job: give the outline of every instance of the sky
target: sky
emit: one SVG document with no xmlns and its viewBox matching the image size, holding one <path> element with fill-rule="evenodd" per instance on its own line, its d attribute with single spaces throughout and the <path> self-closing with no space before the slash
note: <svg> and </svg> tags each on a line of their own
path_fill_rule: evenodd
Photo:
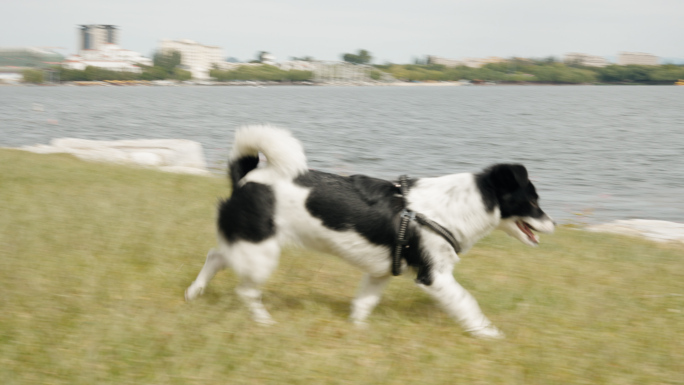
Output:
<svg viewBox="0 0 684 385">
<path fill-rule="evenodd" d="M 120 46 L 150 57 L 161 39 L 189 39 L 205 44 L 223 47 L 226 55 L 244 61 L 252 60 L 260 50 L 270 52 L 280 61 L 294 57 L 309 56 L 322 60 L 339 60 L 343 54 L 365 49 L 373 55 L 373 63 L 410 63 L 429 54 L 454 59 L 470 57 L 559 57 L 571 51 L 613 58 L 621 51 L 650 53 L 663 58 L 684 58 L 684 0 L 395 0 L 391 1 L 365 0 L 328 1 L 324 0 L 221 0 L 108 0 L 0 0 L 0 47 L 32 46 L 62 47 L 61 54 L 77 53 L 77 24 L 113 24 L 120 28 Z"/>
</svg>

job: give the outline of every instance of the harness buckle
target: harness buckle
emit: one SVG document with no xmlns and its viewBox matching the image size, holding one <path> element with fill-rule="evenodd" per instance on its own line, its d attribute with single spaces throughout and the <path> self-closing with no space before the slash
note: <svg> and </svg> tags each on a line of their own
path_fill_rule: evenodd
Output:
<svg viewBox="0 0 684 385">
<path fill-rule="evenodd" d="M 405 209 L 402 210 L 401 215 L 400 213 L 402 219 L 406 218 L 410 221 L 412 221 L 414 220 L 416 216 L 416 212 L 409 210 L 405 208 Z"/>
</svg>

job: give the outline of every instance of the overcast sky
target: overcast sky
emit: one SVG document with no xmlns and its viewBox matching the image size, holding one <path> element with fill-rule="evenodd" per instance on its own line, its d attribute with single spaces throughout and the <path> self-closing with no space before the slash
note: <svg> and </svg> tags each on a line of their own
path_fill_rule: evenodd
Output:
<svg viewBox="0 0 684 385">
<path fill-rule="evenodd" d="M 427 54 L 451 58 L 498 56 L 542 57 L 563 55 L 568 52 L 579 52 L 614 58 L 620 51 L 645 52 L 668 58 L 684 58 L 684 0 L 392 0 L 341 0 L 337 1 L 315 0 L 221 0 L 0 0 L 0 46 L 47 46 L 64 47 L 63 53 L 75 53 L 77 49 L 77 24 L 114 24 L 120 27 L 120 42 L 123 47 L 150 56 L 161 38 L 191 39 L 204 44 L 221 46 L 227 55 L 244 61 L 254 59 L 258 50 L 272 52 L 279 61 L 294 56 L 312 56 L 317 59 L 338 60 L 343 53 L 366 49 L 374 56 L 374 63 L 407 63 Z"/>
</svg>

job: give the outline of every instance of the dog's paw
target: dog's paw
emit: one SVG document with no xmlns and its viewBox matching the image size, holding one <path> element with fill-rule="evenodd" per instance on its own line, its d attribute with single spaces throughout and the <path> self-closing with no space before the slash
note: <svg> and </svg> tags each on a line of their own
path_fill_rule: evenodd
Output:
<svg viewBox="0 0 684 385">
<path fill-rule="evenodd" d="M 197 286 L 193 283 L 191 286 L 186 289 L 185 294 L 185 300 L 188 302 L 194 300 L 204 292 L 204 287 L 200 286 Z"/>
<path fill-rule="evenodd" d="M 468 331 L 472 337 L 483 339 L 505 339 L 505 334 L 493 325 L 489 325 L 485 327 L 480 329 Z"/>
</svg>

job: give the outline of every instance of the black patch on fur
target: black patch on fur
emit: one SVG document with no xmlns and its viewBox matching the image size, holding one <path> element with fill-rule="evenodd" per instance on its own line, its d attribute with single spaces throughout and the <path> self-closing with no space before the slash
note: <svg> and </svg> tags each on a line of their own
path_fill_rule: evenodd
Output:
<svg viewBox="0 0 684 385">
<path fill-rule="evenodd" d="M 348 177 L 316 171 L 310 171 L 297 177 L 294 182 L 311 190 L 306 202 L 306 208 L 313 216 L 321 220 L 326 228 L 338 231 L 355 231 L 371 243 L 388 247 L 393 254 L 396 242 L 399 214 L 403 209 L 405 202 L 395 184 L 391 182 L 362 175 L 353 175 Z M 419 282 L 428 285 L 432 283 L 429 264 L 420 247 L 420 238 L 416 226 L 413 222 L 408 229 L 408 246 L 403 255 L 408 265 L 417 270 Z M 388 270 L 391 264 L 391 254 L 388 254 Z"/>
<path fill-rule="evenodd" d="M 259 162 L 259 156 L 245 156 L 233 161 L 229 163 L 229 177 L 231 181 L 233 188 L 238 185 L 239 180 L 243 178 L 247 173 L 256 168 Z"/>
<path fill-rule="evenodd" d="M 514 216 L 540 218 L 546 215 L 538 206 L 538 195 L 534 186 L 529 180 L 527 170 L 523 165 L 517 164 L 498 164 L 488 168 L 481 173 L 476 175 L 476 183 L 481 194 L 487 210 L 491 212 L 494 208 L 499 207 L 502 218 L 508 218 Z"/>
<path fill-rule="evenodd" d="M 230 198 L 220 203 L 218 214 L 218 228 L 226 239 L 231 242 L 239 240 L 245 240 L 256 243 L 269 238 L 275 235 L 274 215 L 275 211 L 275 194 L 270 186 L 253 182 L 249 182 L 234 189 Z"/>
</svg>

